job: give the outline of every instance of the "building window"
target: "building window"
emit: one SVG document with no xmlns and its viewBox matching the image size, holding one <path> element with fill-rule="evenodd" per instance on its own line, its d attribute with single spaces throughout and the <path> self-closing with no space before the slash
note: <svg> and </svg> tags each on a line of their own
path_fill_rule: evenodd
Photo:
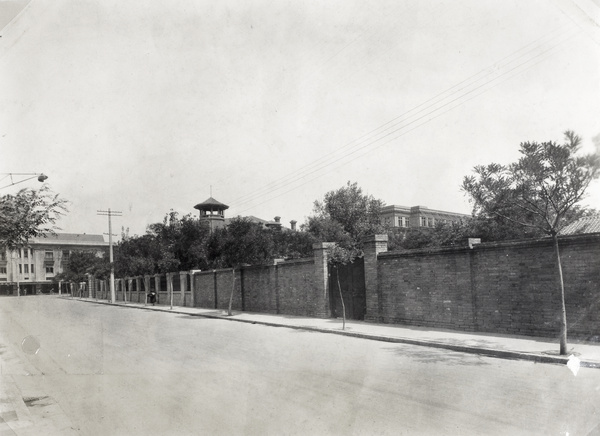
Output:
<svg viewBox="0 0 600 436">
<path fill-rule="evenodd" d="M 28 251 L 29 251 L 28 249 L 24 249 L 23 252 L 23 256 L 24 258 L 28 258 Z"/>
<path fill-rule="evenodd" d="M 45 251 L 45 259 L 48 260 L 53 260 L 53 253 L 54 255 L 53 251 Z"/>
<path fill-rule="evenodd" d="M 34 268 L 34 264 L 31 264 L 31 265 L 30 269 L 32 274 L 36 273 L 35 272 Z"/>
<path fill-rule="evenodd" d="M 22 274 L 22 264 L 19 264 L 19 274 Z"/>
<path fill-rule="evenodd" d="M 420 217 L 420 226 L 425 227 L 427 226 L 427 218 L 425 217 Z"/>
<path fill-rule="evenodd" d="M 64 250 L 66 251 L 63 251 L 63 261 L 68 261 L 70 256 L 70 252 L 68 250 Z"/>
<path fill-rule="evenodd" d="M 2 251 L 1 253 L 0 251 L 0 260 L 6 260 L 6 252 Z"/>
<path fill-rule="evenodd" d="M 408 226 L 409 228 L 409 221 L 408 217 L 401 217 L 401 227 L 407 228 Z"/>
<path fill-rule="evenodd" d="M 24 269 L 24 273 L 27 274 L 29 274 L 29 266 L 30 265 L 27 264 L 23 265 Z"/>
<path fill-rule="evenodd" d="M 46 271 L 46 274 L 49 275 L 53 275 L 54 273 L 54 266 L 47 266 L 45 267 Z"/>
<path fill-rule="evenodd" d="M 429 218 L 428 221 L 428 226 L 430 227 L 434 227 L 435 222 L 434 218 Z"/>
<path fill-rule="evenodd" d="M 7 268 L 5 267 L 0 267 L 0 274 L 6 275 L 7 273 Z"/>
</svg>

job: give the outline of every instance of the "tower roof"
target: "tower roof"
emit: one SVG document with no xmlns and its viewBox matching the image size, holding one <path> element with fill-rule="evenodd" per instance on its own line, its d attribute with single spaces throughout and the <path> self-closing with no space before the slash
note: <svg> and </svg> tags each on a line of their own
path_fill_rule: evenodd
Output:
<svg viewBox="0 0 600 436">
<path fill-rule="evenodd" d="M 209 197 L 208 199 L 194 206 L 195 209 L 202 210 L 210 210 L 213 208 L 217 207 L 224 210 L 229 208 L 230 207 L 216 200 L 212 197 Z"/>
</svg>

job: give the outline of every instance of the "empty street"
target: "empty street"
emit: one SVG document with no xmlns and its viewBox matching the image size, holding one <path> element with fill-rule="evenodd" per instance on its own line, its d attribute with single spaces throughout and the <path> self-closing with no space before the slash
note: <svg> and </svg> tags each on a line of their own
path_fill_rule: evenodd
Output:
<svg viewBox="0 0 600 436">
<path fill-rule="evenodd" d="M 120 435 L 284 435 L 383 435 L 492 434 L 587 435 L 598 431 L 600 403 L 600 370 L 583 368 L 575 375 L 564 366 L 489 358 L 431 348 L 387 343 L 319 333 L 90 303 L 48 296 L 0 298 L 0 357 L 1 365 L 0 434 L 29 435 L 45 434 Z"/>
</svg>

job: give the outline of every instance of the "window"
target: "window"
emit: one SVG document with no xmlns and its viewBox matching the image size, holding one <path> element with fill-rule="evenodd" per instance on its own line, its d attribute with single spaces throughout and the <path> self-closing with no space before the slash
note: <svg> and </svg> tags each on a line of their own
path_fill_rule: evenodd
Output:
<svg viewBox="0 0 600 436">
<path fill-rule="evenodd" d="M 409 227 L 409 221 L 408 217 L 401 217 L 401 222 L 400 226 L 405 228 Z"/>
<path fill-rule="evenodd" d="M 28 249 L 24 249 L 23 252 L 23 256 L 24 258 L 28 258 L 29 251 Z"/>
<path fill-rule="evenodd" d="M 430 227 L 434 227 L 435 221 L 435 219 L 433 218 L 429 218 L 428 221 L 428 226 Z"/>
<path fill-rule="evenodd" d="M 23 265 L 24 269 L 24 273 L 27 274 L 29 274 L 29 266 L 30 265 L 27 264 Z"/>
<path fill-rule="evenodd" d="M 70 252 L 68 250 L 64 250 L 66 251 L 63 251 L 63 259 L 64 261 L 68 261 L 70 256 Z"/>
<path fill-rule="evenodd" d="M 48 260 L 53 260 L 53 253 L 54 255 L 53 251 L 45 251 L 45 259 Z"/>
<path fill-rule="evenodd" d="M 1 253 L 0 251 L 0 260 L 6 260 L 6 252 L 2 251 Z"/>
<path fill-rule="evenodd" d="M 46 274 L 49 275 L 53 275 L 54 273 L 54 266 L 47 266 L 45 267 L 46 271 Z"/>
<path fill-rule="evenodd" d="M 427 226 L 427 218 L 425 217 L 420 217 L 420 226 L 425 227 Z"/>
<path fill-rule="evenodd" d="M 31 264 L 30 269 L 32 274 L 36 273 L 35 272 L 34 268 L 34 264 Z"/>
<path fill-rule="evenodd" d="M 22 274 L 22 266 L 23 265 L 19 264 L 19 274 Z"/>
<path fill-rule="evenodd" d="M 7 268 L 5 267 L 0 267 L 0 274 L 6 275 L 7 273 Z"/>
</svg>

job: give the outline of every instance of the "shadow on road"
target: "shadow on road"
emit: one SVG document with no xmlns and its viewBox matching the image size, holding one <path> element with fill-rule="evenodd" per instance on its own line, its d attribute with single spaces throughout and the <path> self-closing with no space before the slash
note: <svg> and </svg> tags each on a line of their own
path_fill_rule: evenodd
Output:
<svg viewBox="0 0 600 436">
<path fill-rule="evenodd" d="M 386 350 L 402 357 L 408 357 L 421 363 L 430 364 L 443 362 L 445 364 L 453 366 L 481 366 L 490 365 L 490 363 L 483 360 L 481 356 L 442 349 L 408 345 L 399 345 L 392 347 L 387 347 Z"/>
</svg>

